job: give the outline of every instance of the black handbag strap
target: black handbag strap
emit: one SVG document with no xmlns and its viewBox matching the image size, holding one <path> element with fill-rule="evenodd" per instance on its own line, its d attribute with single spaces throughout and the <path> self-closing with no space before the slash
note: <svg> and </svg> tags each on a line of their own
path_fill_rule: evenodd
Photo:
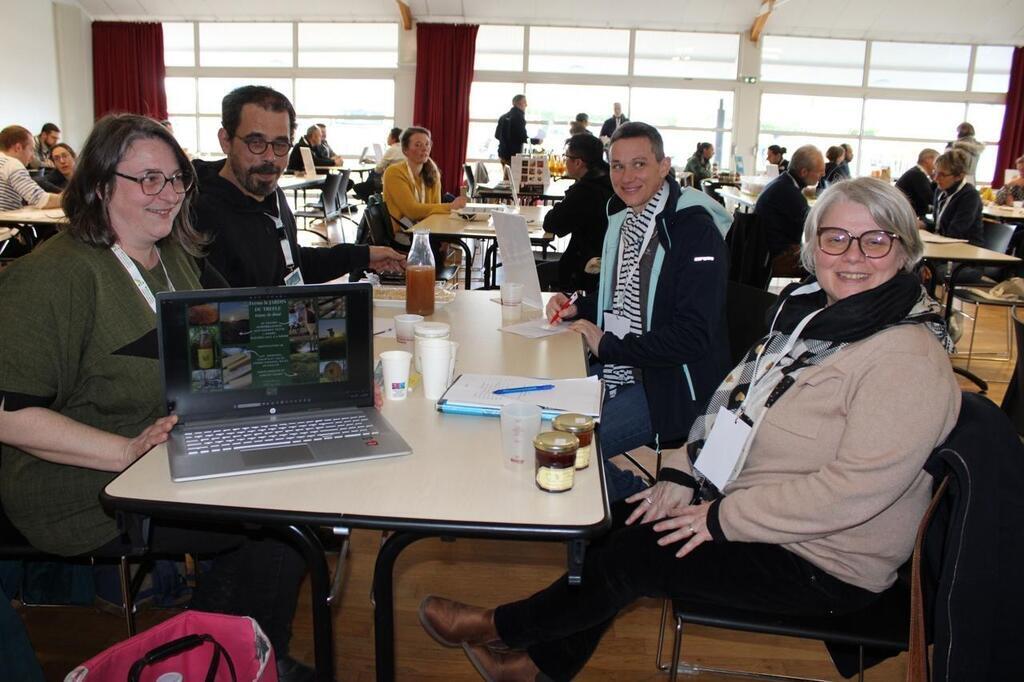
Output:
<svg viewBox="0 0 1024 682">
<path fill-rule="evenodd" d="M 186 636 L 173 640 L 151 650 L 133 664 L 128 675 L 128 682 L 139 682 L 143 669 L 147 666 L 180 654 L 207 643 L 212 644 L 214 648 L 209 667 L 206 675 L 205 682 L 214 682 L 222 657 L 228 668 L 232 682 L 237 682 L 236 672 L 230 656 L 221 644 L 208 634 L 191 634 Z"/>
</svg>

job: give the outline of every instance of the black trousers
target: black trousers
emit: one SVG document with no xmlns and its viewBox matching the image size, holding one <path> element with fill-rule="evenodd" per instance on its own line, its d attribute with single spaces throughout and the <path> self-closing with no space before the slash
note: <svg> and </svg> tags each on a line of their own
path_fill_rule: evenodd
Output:
<svg viewBox="0 0 1024 682">
<path fill-rule="evenodd" d="M 530 598 L 497 607 L 494 620 L 502 641 L 513 649 L 525 649 L 543 673 L 554 680 L 569 680 L 582 669 L 619 611 L 641 597 L 674 598 L 796 615 L 818 615 L 847 612 L 863 608 L 879 595 L 838 580 L 778 545 L 728 542 L 706 542 L 680 560 L 674 556 L 683 543 L 659 547 L 653 524 L 623 526 L 631 506 L 621 503 L 613 506 L 615 529 L 588 548 L 580 586 L 570 586 L 564 576 Z"/>
<path fill-rule="evenodd" d="M 306 572 L 306 564 L 301 554 L 289 544 L 269 531 L 248 532 L 237 526 L 206 525 L 202 528 L 152 519 L 148 542 L 149 553 L 156 555 L 170 555 L 192 553 L 213 561 L 213 568 L 201 574 L 189 608 L 216 613 L 248 616 L 255 619 L 270 639 L 278 659 L 287 654 L 300 586 Z M 95 556 L 116 558 L 129 551 L 130 547 L 124 538 L 118 538 L 90 554 Z"/>
</svg>

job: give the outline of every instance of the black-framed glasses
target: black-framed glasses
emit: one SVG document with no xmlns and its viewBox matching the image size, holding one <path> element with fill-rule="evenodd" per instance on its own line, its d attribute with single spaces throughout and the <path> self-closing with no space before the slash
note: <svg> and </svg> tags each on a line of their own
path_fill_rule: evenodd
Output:
<svg viewBox="0 0 1024 682">
<path fill-rule="evenodd" d="M 259 155 L 264 154 L 268 147 L 272 147 L 274 155 L 278 157 L 282 157 L 289 153 L 292 146 L 291 141 L 279 140 L 269 141 L 262 137 L 247 137 L 245 138 L 234 136 L 244 142 L 249 151 L 255 155 Z"/>
<path fill-rule="evenodd" d="M 818 245 L 821 250 L 828 255 L 839 256 L 846 253 L 853 241 L 857 241 L 859 247 L 863 255 L 867 258 L 877 259 L 886 257 L 891 252 L 894 242 L 901 239 L 899 235 L 893 232 L 885 230 L 869 230 L 856 237 L 846 229 L 835 227 L 820 227 L 817 231 Z"/>
<path fill-rule="evenodd" d="M 166 185 L 170 183 L 173 191 L 178 194 L 185 194 L 192 186 L 194 182 L 193 176 L 180 171 L 168 177 L 162 172 L 153 170 L 138 176 L 134 176 L 115 171 L 115 175 L 137 183 L 145 195 L 153 196 L 161 193 Z"/>
</svg>

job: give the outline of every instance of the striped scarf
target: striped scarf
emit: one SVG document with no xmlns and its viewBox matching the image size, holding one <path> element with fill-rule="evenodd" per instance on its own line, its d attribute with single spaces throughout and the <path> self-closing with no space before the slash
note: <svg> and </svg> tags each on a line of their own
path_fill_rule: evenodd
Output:
<svg viewBox="0 0 1024 682">
<path fill-rule="evenodd" d="M 669 190 L 667 181 L 647 203 L 642 212 L 638 213 L 627 207 L 627 214 L 621 230 L 622 258 L 618 264 L 615 286 L 612 292 L 612 303 L 611 312 L 629 321 L 629 333 L 639 335 L 643 333 L 640 266 L 643 255 L 641 248 L 647 232 L 654 229 L 654 221 L 666 204 Z M 631 366 L 608 363 L 603 366 L 602 376 L 609 398 L 613 398 L 621 387 L 635 383 L 637 378 L 637 371 Z"/>
</svg>

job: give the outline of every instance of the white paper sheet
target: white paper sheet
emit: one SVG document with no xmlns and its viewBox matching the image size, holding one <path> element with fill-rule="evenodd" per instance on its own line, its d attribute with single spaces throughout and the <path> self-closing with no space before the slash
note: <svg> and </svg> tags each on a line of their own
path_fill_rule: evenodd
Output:
<svg viewBox="0 0 1024 682">
<path fill-rule="evenodd" d="M 543 318 L 538 318 L 500 328 L 501 331 L 508 332 L 532 339 L 541 338 L 556 334 L 562 333 L 568 330 L 569 323 L 562 321 L 552 327 L 547 326 L 547 321 Z"/>
</svg>

